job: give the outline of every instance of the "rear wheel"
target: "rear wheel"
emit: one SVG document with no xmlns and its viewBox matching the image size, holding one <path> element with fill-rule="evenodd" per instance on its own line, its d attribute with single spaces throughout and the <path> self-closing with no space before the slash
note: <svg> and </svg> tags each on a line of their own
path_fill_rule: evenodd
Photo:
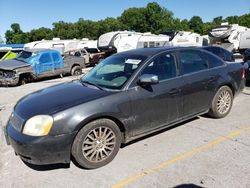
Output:
<svg viewBox="0 0 250 188">
<path fill-rule="evenodd" d="M 74 66 L 71 70 L 71 75 L 74 76 L 78 76 L 82 74 L 82 70 L 80 66 Z"/>
<path fill-rule="evenodd" d="M 78 164 L 84 168 L 91 169 L 98 168 L 103 166 L 111 162 L 118 152 L 120 147 L 121 141 L 121 136 L 120 131 L 117 125 L 112 121 L 108 119 L 100 119 L 89 123 L 80 130 L 75 139 L 73 143 L 72 150 L 72 154 Z"/>
<path fill-rule="evenodd" d="M 212 117 L 217 118 L 222 118 L 226 116 L 230 111 L 233 103 L 233 94 L 231 89 L 227 86 L 222 86 L 217 92 L 213 99 L 212 104 L 212 106 L 209 111 L 209 115 Z"/>
</svg>

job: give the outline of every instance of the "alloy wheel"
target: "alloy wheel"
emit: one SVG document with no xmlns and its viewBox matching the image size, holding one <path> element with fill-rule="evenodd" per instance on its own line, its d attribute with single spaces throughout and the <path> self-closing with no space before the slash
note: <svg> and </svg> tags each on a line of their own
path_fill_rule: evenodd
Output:
<svg viewBox="0 0 250 188">
<path fill-rule="evenodd" d="M 217 105 L 217 109 L 220 114 L 224 114 L 227 113 L 230 108 L 232 100 L 231 97 L 230 93 L 227 90 L 223 90 L 220 94 L 218 98 Z"/>
<path fill-rule="evenodd" d="M 114 132 L 109 128 L 100 126 L 90 131 L 85 138 L 82 144 L 82 152 L 84 156 L 88 161 L 97 163 L 103 161 L 109 157 L 113 151 L 115 147 L 116 141 L 116 137 Z"/>
</svg>

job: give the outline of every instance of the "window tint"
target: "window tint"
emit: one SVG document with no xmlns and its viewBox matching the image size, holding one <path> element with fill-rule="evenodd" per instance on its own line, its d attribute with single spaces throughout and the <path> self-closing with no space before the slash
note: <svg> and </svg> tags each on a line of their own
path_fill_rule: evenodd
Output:
<svg viewBox="0 0 250 188">
<path fill-rule="evenodd" d="M 86 51 L 90 53 L 98 53 L 98 49 L 94 48 L 86 48 Z"/>
<path fill-rule="evenodd" d="M 58 53 L 52 53 L 52 57 L 54 62 L 59 62 L 60 61 L 60 57 Z"/>
<path fill-rule="evenodd" d="M 199 71 L 201 70 L 208 69 L 208 65 L 206 59 L 203 57 L 201 52 L 193 50 L 187 50 L 185 51 L 180 51 L 180 61 L 182 65 L 183 70 L 183 74 L 186 74 Z"/>
<path fill-rule="evenodd" d="M 222 60 L 212 55 L 208 54 L 208 60 L 211 68 L 219 66 L 222 66 L 224 64 Z"/>
<path fill-rule="evenodd" d="M 81 53 L 78 51 L 76 51 L 74 55 L 78 57 L 81 57 Z"/>
<path fill-rule="evenodd" d="M 40 63 L 47 63 L 51 62 L 50 54 L 49 53 L 45 53 L 41 55 L 40 59 Z"/>
<path fill-rule="evenodd" d="M 170 53 L 158 55 L 143 71 L 142 74 L 152 74 L 157 75 L 159 80 L 163 80 L 175 77 L 176 76 L 176 72 L 175 59 L 174 55 Z"/>
</svg>

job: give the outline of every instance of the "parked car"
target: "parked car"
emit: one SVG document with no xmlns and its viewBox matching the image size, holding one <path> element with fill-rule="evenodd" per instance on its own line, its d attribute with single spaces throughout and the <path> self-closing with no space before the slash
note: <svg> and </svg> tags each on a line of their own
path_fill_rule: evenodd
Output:
<svg viewBox="0 0 250 188">
<path fill-rule="evenodd" d="M 85 66 L 83 58 L 72 56 L 68 56 L 63 59 L 59 51 L 55 50 L 37 49 L 33 49 L 29 50 L 25 50 L 21 52 L 15 59 L 9 60 L 5 60 L 0 63 L 0 85 L 14 85 L 23 84 L 30 81 L 41 78 L 46 77 L 69 73 L 72 75 L 80 75 L 82 72 L 82 68 Z"/>
<path fill-rule="evenodd" d="M 233 53 L 221 47 L 217 46 L 204 46 L 203 49 L 204 49 L 211 52 L 212 53 L 216 55 L 225 61 L 232 62 L 236 61 L 235 60 Z"/>
<path fill-rule="evenodd" d="M 79 57 L 83 57 L 85 61 L 85 65 L 88 66 L 93 66 L 97 64 L 105 58 L 106 56 L 105 52 L 100 52 L 98 49 L 94 48 L 81 48 L 83 49 L 71 50 L 64 53 L 67 54 L 73 55 Z"/>
<path fill-rule="evenodd" d="M 25 161 L 35 164 L 69 163 L 72 155 L 81 167 L 91 169 L 101 167 L 112 161 L 120 147 L 121 143 L 127 143 L 135 139 L 184 121 L 198 115 L 207 113 L 214 118 L 223 118 L 230 112 L 234 97 L 244 88 L 244 72 L 241 63 L 227 63 L 216 56 L 200 48 L 187 48 L 175 47 L 173 48 L 147 48 L 128 51 L 110 56 L 97 65 L 87 74 L 79 80 L 61 84 L 38 91 L 23 98 L 17 103 L 5 129 L 7 142 L 14 148 L 15 152 Z"/>
<path fill-rule="evenodd" d="M 246 62 L 250 60 L 250 48 L 248 49 L 246 49 L 243 53 L 243 61 Z"/>
</svg>

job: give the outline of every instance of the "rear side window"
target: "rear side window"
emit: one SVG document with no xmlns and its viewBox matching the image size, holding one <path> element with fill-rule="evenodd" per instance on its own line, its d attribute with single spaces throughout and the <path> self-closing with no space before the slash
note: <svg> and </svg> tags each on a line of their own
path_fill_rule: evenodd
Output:
<svg viewBox="0 0 250 188">
<path fill-rule="evenodd" d="M 60 57 L 58 53 L 52 53 L 52 57 L 54 62 L 59 62 L 60 61 Z"/>
<path fill-rule="evenodd" d="M 208 54 L 208 60 L 211 68 L 212 68 L 224 65 L 224 62 L 219 58 L 212 55 Z"/>
<path fill-rule="evenodd" d="M 206 59 L 202 54 L 200 51 L 192 50 L 184 50 L 179 52 L 179 56 L 181 64 L 182 64 L 183 74 L 186 74 L 196 72 L 203 70 L 208 69 L 208 64 Z"/>
<path fill-rule="evenodd" d="M 51 62 L 51 58 L 49 53 L 45 53 L 41 55 L 40 59 L 40 63 L 50 63 Z"/>
</svg>

